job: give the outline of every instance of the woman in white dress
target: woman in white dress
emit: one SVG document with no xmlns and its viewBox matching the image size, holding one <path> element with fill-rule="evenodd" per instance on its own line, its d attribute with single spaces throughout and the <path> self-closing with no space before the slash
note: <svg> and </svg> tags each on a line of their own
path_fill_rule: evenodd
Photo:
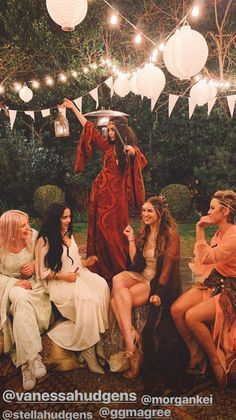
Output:
<svg viewBox="0 0 236 420">
<path fill-rule="evenodd" d="M 0 303 L 1 307 L 0 322 L 0 327 L 3 339 L 3 352 L 11 354 L 13 361 L 17 367 L 21 366 L 23 385 L 24 390 L 31 390 L 36 385 L 36 379 L 42 378 L 47 372 L 40 355 L 42 348 L 40 333 L 48 329 L 51 312 L 51 304 L 42 284 L 35 279 L 34 272 L 34 249 L 37 236 L 37 231 L 30 229 L 28 214 L 17 210 L 9 210 L 0 217 Z"/>
<path fill-rule="evenodd" d="M 68 350 L 77 351 L 81 351 L 80 358 L 85 358 L 90 370 L 96 373 L 104 373 L 96 358 L 94 345 L 100 341 L 100 334 L 104 333 L 108 326 L 108 313 L 110 298 L 109 288 L 105 279 L 87 269 L 83 264 L 79 254 L 77 245 L 72 234 L 72 216 L 71 209 L 64 203 L 54 203 L 49 208 L 42 225 L 36 247 L 36 266 L 37 274 L 43 281 L 45 286 L 49 293 L 50 297 L 63 317 L 67 319 L 57 325 L 48 332 L 49 338 L 60 347 Z"/>
</svg>

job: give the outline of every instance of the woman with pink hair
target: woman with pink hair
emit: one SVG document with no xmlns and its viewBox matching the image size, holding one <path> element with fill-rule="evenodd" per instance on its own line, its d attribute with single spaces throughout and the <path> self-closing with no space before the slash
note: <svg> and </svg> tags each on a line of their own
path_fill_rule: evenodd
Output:
<svg viewBox="0 0 236 420">
<path fill-rule="evenodd" d="M 31 390 L 36 385 L 36 379 L 42 378 L 46 373 L 46 369 L 42 361 L 40 354 L 42 347 L 40 333 L 48 328 L 51 312 L 51 306 L 48 295 L 46 294 L 42 283 L 36 280 L 34 274 L 34 249 L 37 236 L 37 231 L 30 228 L 28 215 L 22 211 L 16 210 L 11 210 L 4 213 L 0 218 L 0 305 L 1 309 L 0 322 L 0 327 L 3 337 L 3 351 L 10 354 L 14 363 L 17 367 L 21 366 L 23 385 L 24 390 Z"/>
</svg>

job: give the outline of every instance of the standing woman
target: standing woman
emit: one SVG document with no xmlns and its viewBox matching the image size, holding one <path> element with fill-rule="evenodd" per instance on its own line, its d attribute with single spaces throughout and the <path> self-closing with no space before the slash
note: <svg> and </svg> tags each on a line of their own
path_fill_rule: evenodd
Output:
<svg viewBox="0 0 236 420">
<path fill-rule="evenodd" d="M 168 210 L 165 200 L 163 196 L 155 196 L 148 199 L 144 204 L 142 208 L 142 225 L 135 239 L 132 227 L 127 225 L 124 233 L 128 240 L 130 256 L 132 262 L 131 271 L 124 271 L 117 275 L 113 279 L 113 292 L 111 302 L 112 308 L 117 320 L 126 345 L 124 357 L 130 359 L 131 370 L 124 374 L 127 378 L 137 376 L 142 356 L 138 349 L 139 335 L 132 325 L 132 308 L 143 305 L 148 302 L 150 296 L 150 302 L 158 306 L 168 303 L 168 307 L 180 293 L 180 286 L 178 273 L 179 251 L 179 238 L 176 229 L 175 223 Z M 132 370 L 132 359 L 135 359 L 135 366 Z"/>
<path fill-rule="evenodd" d="M 71 209 L 64 203 L 53 203 L 48 209 L 40 231 L 36 247 L 36 269 L 38 277 L 43 281 L 52 301 L 63 316 L 67 321 L 62 322 L 51 329 L 48 333 L 49 338 L 60 347 L 68 350 L 77 351 L 82 351 L 81 354 L 92 371 L 98 373 L 104 373 L 96 358 L 94 345 L 100 341 L 100 334 L 104 333 L 108 326 L 108 313 L 110 297 L 109 288 L 106 281 L 97 274 L 93 273 L 83 266 L 75 241 L 72 234 L 72 216 Z"/>
<path fill-rule="evenodd" d="M 236 359 L 236 232 L 236 193 L 230 190 L 216 191 L 212 198 L 208 215 L 202 217 L 196 226 L 195 261 L 190 266 L 194 274 L 201 275 L 205 280 L 201 283 L 195 285 L 176 301 L 171 308 L 173 318 L 179 331 L 186 343 L 190 354 L 189 369 L 197 368 L 203 372 L 205 367 L 205 356 L 207 356 L 219 386 L 226 386 L 226 374 L 230 370 L 230 366 Z M 219 228 L 213 237 L 210 245 L 206 242 L 204 228 L 215 225 Z M 212 331 L 208 328 L 212 325 Z"/>
<path fill-rule="evenodd" d="M 23 385 L 24 390 L 31 390 L 36 385 L 36 379 L 42 378 L 46 373 L 46 369 L 39 354 L 42 350 L 42 346 L 40 333 L 48 329 L 51 312 L 51 305 L 48 297 L 41 282 L 36 281 L 34 274 L 34 251 L 37 233 L 34 229 L 30 229 L 28 215 L 18 210 L 9 210 L 0 217 L 0 290 L 1 308 L 0 327 L 3 333 L 4 345 L 4 352 L 11 354 L 13 362 L 17 367 L 21 366 Z"/>
<path fill-rule="evenodd" d="M 87 252 L 88 256 L 95 255 L 98 257 L 98 263 L 96 269 L 100 275 L 109 280 L 115 275 L 126 268 L 128 260 L 128 246 L 122 231 L 128 223 L 128 206 L 135 208 L 140 209 L 143 203 L 144 197 L 144 190 L 141 171 L 146 166 L 147 162 L 144 156 L 136 145 L 136 138 L 134 133 L 128 125 L 127 117 L 114 117 L 110 119 L 107 126 L 108 130 L 107 138 L 104 138 L 94 126 L 94 125 L 83 116 L 72 101 L 65 99 L 63 106 L 72 109 L 84 128 L 80 139 L 75 162 L 75 172 L 77 173 L 82 171 L 87 160 L 91 157 L 92 151 L 92 146 L 95 145 L 103 152 L 103 166 L 102 170 L 95 180 L 93 184 L 90 196 Z"/>
</svg>

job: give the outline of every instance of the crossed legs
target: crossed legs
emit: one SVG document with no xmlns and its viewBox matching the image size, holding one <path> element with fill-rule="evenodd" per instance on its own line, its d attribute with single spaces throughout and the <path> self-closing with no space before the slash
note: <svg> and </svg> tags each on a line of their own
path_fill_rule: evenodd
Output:
<svg viewBox="0 0 236 420">
<path fill-rule="evenodd" d="M 132 278 L 129 272 L 125 271 L 113 277 L 113 294 L 111 300 L 111 305 L 115 316 L 118 322 L 119 327 L 124 338 L 126 345 L 126 353 L 133 354 L 136 350 L 136 343 L 138 340 L 137 332 L 133 329 L 131 318 L 132 312 L 132 308 L 135 307 L 140 306 L 146 303 L 148 299 L 150 290 L 149 285 L 136 280 Z"/>
</svg>

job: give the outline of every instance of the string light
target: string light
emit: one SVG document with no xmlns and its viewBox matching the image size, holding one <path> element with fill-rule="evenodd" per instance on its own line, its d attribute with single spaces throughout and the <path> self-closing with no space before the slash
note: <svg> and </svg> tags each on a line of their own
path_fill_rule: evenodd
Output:
<svg viewBox="0 0 236 420">
<path fill-rule="evenodd" d="M 38 89 L 40 87 L 40 83 L 36 80 L 32 81 L 32 87 L 36 89 Z"/>
<path fill-rule="evenodd" d="M 65 82 L 67 81 L 67 76 L 63 73 L 62 72 L 59 76 L 59 80 L 64 83 Z"/>
<path fill-rule="evenodd" d="M 140 44 L 142 40 L 141 34 L 138 34 L 136 35 L 134 40 L 136 44 Z"/>
<path fill-rule="evenodd" d="M 89 71 L 90 70 L 86 67 L 85 68 L 84 66 L 83 71 L 86 75 Z"/>
<path fill-rule="evenodd" d="M 53 79 L 49 76 L 47 76 L 45 80 L 47 85 L 50 86 L 52 86 L 54 83 Z"/>
<path fill-rule="evenodd" d="M 22 86 L 20 83 L 16 82 L 15 82 L 13 86 L 14 86 L 14 90 L 17 92 L 19 92 L 21 90 Z"/>
<path fill-rule="evenodd" d="M 0 94 L 3 94 L 5 91 L 5 89 L 3 85 L 0 85 Z"/>
<path fill-rule="evenodd" d="M 78 72 L 74 70 L 72 70 L 71 73 L 74 78 L 76 78 L 78 76 Z"/>
<path fill-rule="evenodd" d="M 194 6 L 192 9 L 191 13 L 193 17 L 197 17 L 199 14 L 199 7 L 198 6 Z"/>
<path fill-rule="evenodd" d="M 159 51 L 164 51 L 165 45 L 164 43 L 161 43 L 158 48 L 159 48 Z"/>
<path fill-rule="evenodd" d="M 113 14 L 110 19 L 110 23 L 113 25 L 116 25 L 118 22 L 118 16 L 114 14 Z"/>
</svg>

